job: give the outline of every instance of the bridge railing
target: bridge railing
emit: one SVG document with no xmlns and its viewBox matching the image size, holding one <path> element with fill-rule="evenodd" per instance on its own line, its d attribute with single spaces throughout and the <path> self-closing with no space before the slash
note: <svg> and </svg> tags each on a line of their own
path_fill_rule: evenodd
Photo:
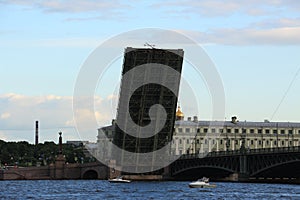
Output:
<svg viewBox="0 0 300 200">
<path fill-rule="evenodd" d="M 290 147 L 282 147 L 268 148 L 252 149 L 251 149 L 246 153 L 250 154 L 254 154 L 267 153 L 278 153 L 295 152 L 300 152 L 300 146 L 292 146 Z"/>
<path fill-rule="evenodd" d="M 259 154 L 274 153 L 281 153 L 296 152 L 300 152 L 300 146 L 292 146 L 290 147 L 280 147 L 270 148 L 250 149 L 239 150 L 221 151 L 215 151 L 206 153 L 190 154 L 185 154 L 180 157 L 180 159 L 191 159 L 196 158 L 213 157 L 228 156 L 247 155 Z"/>
</svg>

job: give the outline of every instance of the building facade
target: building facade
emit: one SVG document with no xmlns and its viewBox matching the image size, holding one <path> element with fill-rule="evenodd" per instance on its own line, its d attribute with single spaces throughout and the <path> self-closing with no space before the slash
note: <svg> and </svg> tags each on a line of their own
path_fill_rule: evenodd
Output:
<svg viewBox="0 0 300 200">
<path fill-rule="evenodd" d="M 263 122 L 250 122 L 244 121 L 242 122 L 238 121 L 236 117 L 233 117 L 231 121 L 198 121 L 197 117 L 189 118 L 185 121 L 182 111 L 178 112 L 177 110 L 177 120 L 175 121 L 173 137 L 171 148 L 171 153 L 174 155 L 193 154 L 217 151 L 230 151 L 239 150 L 244 142 L 245 149 L 274 148 L 300 146 L 300 123 L 282 122 L 271 122 L 266 120 Z M 107 138 L 99 138 L 98 136 L 98 144 L 102 148 L 107 146 L 108 138 L 109 138 L 110 142 L 114 134 L 114 130 L 113 125 L 99 129 L 98 131 L 104 131 L 107 136 Z"/>
<path fill-rule="evenodd" d="M 280 122 L 271 122 L 266 120 L 263 122 L 250 122 L 244 121 L 242 122 L 238 121 L 236 117 L 232 117 L 232 121 L 198 121 L 197 117 L 194 117 L 194 119 L 188 118 L 188 120 L 177 120 L 175 123 L 175 128 L 173 136 L 172 147 L 171 151 L 173 155 L 191 154 L 204 153 L 216 151 L 229 151 L 238 150 L 243 146 L 247 149 L 271 148 L 282 147 L 287 147 L 300 146 L 300 123 Z"/>
</svg>

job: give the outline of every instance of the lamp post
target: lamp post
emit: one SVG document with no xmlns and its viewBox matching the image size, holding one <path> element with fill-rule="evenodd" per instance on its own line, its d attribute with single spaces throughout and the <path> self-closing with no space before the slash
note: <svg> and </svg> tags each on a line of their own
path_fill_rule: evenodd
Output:
<svg viewBox="0 0 300 200">
<path fill-rule="evenodd" d="M 242 132 L 241 139 L 242 143 L 240 149 L 241 152 L 244 153 L 245 153 L 246 148 L 245 146 L 246 132 L 246 131 L 243 127 Z"/>
<path fill-rule="evenodd" d="M 276 125 L 276 146 L 278 149 L 278 122 Z"/>
</svg>

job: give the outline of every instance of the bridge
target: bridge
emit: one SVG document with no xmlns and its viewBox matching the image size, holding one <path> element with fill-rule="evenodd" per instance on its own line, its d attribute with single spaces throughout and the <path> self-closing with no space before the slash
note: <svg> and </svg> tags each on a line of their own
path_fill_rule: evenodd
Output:
<svg viewBox="0 0 300 200">
<path fill-rule="evenodd" d="M 91 163 L 75 163 L 69 164 L 65 163 L 61 165 L 57 165 L 57 163 L 53 164 L 49 166 L 31 167 L 27 167 L 21 168 L 13 167 L 4 169 L 0 169 L 0 180 L 50 180 L 73 179 L 107 179 L 108 168 L 101 163 L 97 162 Z"/>
<path fill-rule="evenodd" d="M 239 150 L 233 151 L 211 152 L 207 154 L 190 154 L 181 156 L 181 158 L 172 163 L 169 167 L 170 176 L 176 179 L 186 180 L 191 179 L 196 179 L 203 176 L 209 176 L 212 180 L 245 181 L 251 181 L 274 182 L 294 182 L 300 183 L 300 146 L 295 146 L 293 147 L 270 148 L 258 149 L 248 149 L 242 148 Z"/>
</svg>

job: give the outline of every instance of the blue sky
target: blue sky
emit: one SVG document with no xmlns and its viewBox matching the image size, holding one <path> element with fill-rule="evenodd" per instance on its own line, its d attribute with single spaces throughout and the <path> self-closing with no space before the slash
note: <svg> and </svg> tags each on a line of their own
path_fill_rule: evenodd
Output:
<svg viewBox="0 0 300 200">
<path fill-rule="evenodd" d="M 35 119 L 41 122 L 41 141 L 58 139 L 58 131 L 64 131 L 64 140 L 79 139 L 95 141 L 97 133 L 96 128 L 83 135 L 78 134 L 74 124 L 72 106 L 72 96 L 77 76 L 84 62 L 95 48 L 108 39 L 124 32 L 145 28 L 158 28 L 176 31 L 189 37 L 198 43 L 214 62 L 222 80 L 226 98 L 225 115 L 227 119 L 236 114 L 241 121 L 260 121 L 267 119 L 274 121 L 300 121 L 299 107 L 300 97 L 300 59 L 300 2 L 293 0 L 252 0 L 244 1 L 232 0 L 226 1 L 222 0 L 144 1 L 131 0 L 127 1 L 108 1 L 78 0 L 72 1 L 56 0 L 42 1 L 0 0 L 0 67 L 1 73 L 0 86 L 0 138 L 6 140 L 23 140 L 34 141 L 33 129 Z M 199 83 L 191 82 L 193 86 L 202 88 L 197 102 L 199 109 L 195 110 L 188 93 L 181 92 L 179 97 L 181 106 L 186 116 L 198 115 L 200 119 L 210 120 L 212 109 L 210 93 L 205 86 L 205 81 L 200 79 Z M 96 113 L 82 113 L 83 124 L 86 115 L 96 114 L 100 126 L 109 123 L 115 112 L 116 98 L 116 87 L 111 87 L 111 93 L 101 96 L 101 91 L 95 101 Z M 115 63 L 116 70 L 111 77 L 118 81 L 120 77 L 122 58 Z M 191 80 L 187 63 L 184 67 L 185 79 Z"/>
</svg>

